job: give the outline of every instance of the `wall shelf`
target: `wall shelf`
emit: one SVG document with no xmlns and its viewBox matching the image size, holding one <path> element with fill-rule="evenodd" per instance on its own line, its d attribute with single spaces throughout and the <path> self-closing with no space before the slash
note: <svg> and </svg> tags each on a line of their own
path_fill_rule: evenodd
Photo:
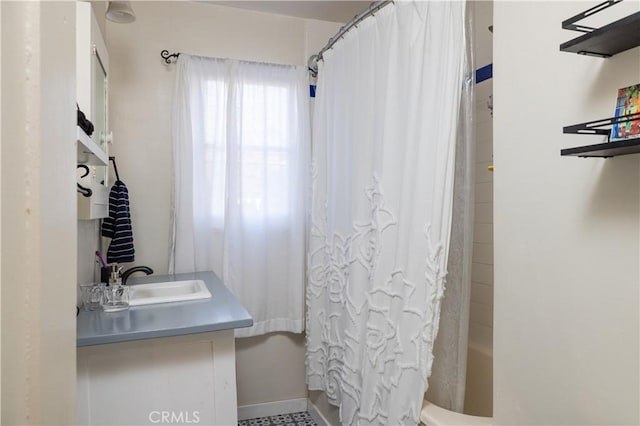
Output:
<svg viewBox="0 0 640 426">
<path fill-rule="evenodd" d="M 591 135 L 603 135 L 607 137 L 607 142 L 598 144 L 575 147 L 561 150 L 561 156 L 596 157 L 605 158 L 631 154 L 640 153 L 640 138 L 609 142 L 610 132 L 610 127 L 615 124 L 633 121 L 640 121 L 640 113 L 631 114 L 567 126 L 563 128 L 563 133 L 568 134 Z"/>
<path fill-rule="evenodd" d="M 615 142 L 609 142 L 566 149 L 561 150 L 561 156 L 574 156 L 586 158 L 593 158 L 593 157 L 606 158 L 623 155 L 640 153 L 640 138 L 639 138 Z"/>
<path fill-rule="evenodd" d="M 88 136 L 84 132 L 80 127 L 77 127 L 77 163 L 101 166 L 108 166 L 108 158 L 106 153 Z"/>
<path fill-rule="evenodd" d="M 624 0 L 608 0 L 574 16 L 562 22 L 562 28 L 569 30 L 585 33 L 581 36 L 561 44 L 559 50 L 585 55 L 607 58 L 630 49 L 640 46 L 640 12 L 634 13 L 600 28 L 594 28 L 578 24 L 581 20 L 598 13 Z M 611 127 L 615 124 L 640 121 L 640 113 L 625 115 L 563 127 L 563 134 L 600 135 L 606 136 L 607 142 L 570 148 L 561 150 L 561 156 L 595 157 L 606 158 L 622 155 L 640 153 L 640 138 L 617 141 L 610 141 Z"/>
<path fill-rule="evenodd" d="M 620 2 L 621 0 L 611 0 L 600 4 L 588 10 L 563 21 L 561 28 L 586 33 L 581 36 L 561 44 L 560 49 L 561 51 L 606 58 L 630 49 L 640 46 L 640 12 L 637 12 L 621 19 L 599 28 L 593 28 L 577 24 L 576 22 L 601 11 Z"/>
</svg>

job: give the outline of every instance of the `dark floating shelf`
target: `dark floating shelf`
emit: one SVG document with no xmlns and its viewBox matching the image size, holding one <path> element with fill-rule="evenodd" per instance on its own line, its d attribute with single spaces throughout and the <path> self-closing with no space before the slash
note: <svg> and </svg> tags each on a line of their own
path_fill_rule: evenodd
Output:
<svg viewBox="0 0 640 426">
<path fill-rule="evenodd" d="M 611 0 L 600 4 L 584 12 L 566 20 L 562 24 L 561 28 L 586 33 L 581 36 L 566 42 L 560 45 L 561 51 L 606 58 L 630 49 L 640 46 L 640 12 L 635 13 L 600 28 L 593 28 L 576 24 L 576 22 L 620 2 L 621 0 Z"/>
<path fill-rule="evenodd" d="M 587 158 L 592 157 L 607 158 L 616 156 L 640 153 L 640 138 L 614 142 L 610 142 L 592 145 L 578 147 L 561 150 L 561 156 L 574 156 Z"/>
<path fill-rule="evenodd" d="M 584 19 L 619 3 L 624 0 L 608 0 L 570 18 L 562 22 L 563 29 L 581 32 L 585 34 L 560 45 L 560 50 L 585 55 L 607 58 L 624 51 L 640 46 L 640 11 L 609 24 L 599 28 L 589 27 L 576 23 Z M 563 133 L 568 134 L 595 135 L 605 135 L 608 142 L 565 149 L 561 150 L 561 156 L 596 157 L 605 158 L 631 154 L 640 153 L 640 138 L 610 142 L 611 127 L 615 124 L 640 121 L 640 113 L 634 113 L 618 117 L 614 117 L 563 127 Z"/>
<path fill-rule="evenodd" d="M 625 140 L 610 142 L 564 149 L 561 150 L 561 156 L 596 157 L 605 158 L 631 154 L 640 153 L 640 138 L 634 138 Z M 568 134 L 593 135 L 604 135 L 609 138 L 611 130 L 607 128 L 614 124 L 623 123 L 631 121 L 640 121 L 640 113 L 625 115 L 568 126 L 563 128 L 563 133 Z"/>
</svg>

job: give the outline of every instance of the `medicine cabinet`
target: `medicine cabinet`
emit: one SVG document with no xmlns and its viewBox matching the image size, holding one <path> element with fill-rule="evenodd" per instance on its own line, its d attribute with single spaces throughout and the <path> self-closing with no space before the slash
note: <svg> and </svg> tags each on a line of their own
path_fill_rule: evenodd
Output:
<svg viewBox="0 0 640 426">
<path fill-rule="evenodd" d="M 88 198 L 78 192 L 78 218 L 86 220 L 103 218 L 108 216 L 108 148 L 110 141 L 110 135 L 108 117 L 108 81 L 109 59 L 105 43 L 96 18 L 89 2 L 76 2 L 76 77 L 77 85 L 76 89 L 78 106 L 88 119 L 94 126 L 94 132 L 89 137 L 79 126 L 77 130 L 78 164 L 87 164 L 91 172 L 85 177 L 78 180 L 81 185 L 92 190 L 92 195 Z"/>
</svg>

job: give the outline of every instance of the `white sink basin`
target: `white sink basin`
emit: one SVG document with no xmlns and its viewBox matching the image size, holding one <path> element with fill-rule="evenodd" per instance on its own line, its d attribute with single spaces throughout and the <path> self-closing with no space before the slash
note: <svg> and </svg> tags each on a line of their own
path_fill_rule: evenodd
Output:
<svg viewBox="0 0 640 426">
<path fill-rule="evenodd" d="M 175 281 L 134 285 L 129 286 L 130 300 L 130 306 L 188 301 L 211 298 L 211 294 L 202 280 L 187 280 L 183 281 Z"/>
</svg>

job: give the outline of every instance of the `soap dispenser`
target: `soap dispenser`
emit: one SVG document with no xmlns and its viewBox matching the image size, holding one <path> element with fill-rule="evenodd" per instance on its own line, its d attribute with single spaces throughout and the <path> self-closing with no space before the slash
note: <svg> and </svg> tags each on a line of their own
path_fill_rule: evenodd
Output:
<svg viewBox="0 0 640 426">
<path fill-rule="evenodd" d="M 111 265 L 111 270 L 109 278 L 109 284 L 105 289 L 105 300 L 103 306 L 103 312 L 116 312 L 128 309 L 129 307 L 129 289 L 125 286 L 122 285 L 122 281 L 120 273 L 122 269 L 116 264 Z"/>
<path fill-rule="evenodd" d="M 111 265 L 111 271 L 109 277 L 109 286 L 122 285 L 122 283 L 121 272 L 123 268 L 116 263 L 115 263 Z"/>
</svg>

